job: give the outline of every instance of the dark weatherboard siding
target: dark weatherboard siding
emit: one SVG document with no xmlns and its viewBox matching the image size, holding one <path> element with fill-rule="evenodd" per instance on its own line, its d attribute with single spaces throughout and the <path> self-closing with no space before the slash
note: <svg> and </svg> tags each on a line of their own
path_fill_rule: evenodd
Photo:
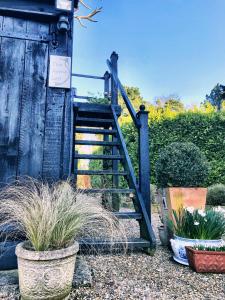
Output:
<svg viewBox="0 0 225 300">
<path fill-rule="evenodd" d="M 50 36 L 50 30 L 56 24 L 44 23 L 4 16 L 0 16 L 0 183 L 5 183 L 19 176 L 29 175 L 38 178 L 42 177 L 56 180 L 69 175 L 70 168 L 70 151 L 71 101 L 70 92 L 63 89 L 53 89 L 47 87 L 49 56 L 51 54 L 64 55 L 71 55 L 71 40 L 64 35 L 58 37 L 58 47 L 53 47 L 50 41 L 44 41 L 38 40 L 42 35 Z"/>
</svg>

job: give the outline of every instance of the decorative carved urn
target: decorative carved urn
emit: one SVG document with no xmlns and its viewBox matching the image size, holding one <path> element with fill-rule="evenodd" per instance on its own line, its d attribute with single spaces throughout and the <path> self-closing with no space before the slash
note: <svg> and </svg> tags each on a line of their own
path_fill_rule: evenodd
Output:
<svg viewBox="0 0 225 300">
<path fill-rule="evenodd" d="M 70 292 L 72 287 L 72 281 L 75 267 L 76 255 L 79 249 L 79 245 L 76 241 L 72 246 L 59 250 L 41 252 L 28 250 L 25 247 L 25 243 L 19 243 L 16 249 L 16 253 L 18 260 L 19 282 L 20 291 L 22 299 L 27 300 L 57 300 L 66 299 Z"/>
</svg>

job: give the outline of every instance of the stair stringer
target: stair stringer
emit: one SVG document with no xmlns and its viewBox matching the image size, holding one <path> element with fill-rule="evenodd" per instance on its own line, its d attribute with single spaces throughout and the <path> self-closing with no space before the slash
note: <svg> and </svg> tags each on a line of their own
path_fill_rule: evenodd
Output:
<svg viewBox="0 0 225 300">
<path fill-rule="evenodd" d="M 151 248 L 155 249 L 156 245 L 156 240 L 154 232 L 144 203 L 144 200 L 140 191 L 136 183 L 136 179 L 134 171 L 129 155 L 120 127 L 118 122 L 117 115 L 115 109 L 113 105 L 111 105 L 112 109 L 113 119 L 114 117 L 115 127 L 116 129 L 118 134 L 117 136 L 121 146 L 120 150 L 122 155 L 124 155 L 124 167 L 128 171 L 128 175 L 127 177 L 130 188 L 134 188 L 136 196 L 136 202 L 134 199 L 134 205 L 136 212 L 141 212 L 143 215 L 143 219 L 139 220 L 140 228 L 140 234 L 141 238 L 148 240 L 151 244 Z"/>
</svg>

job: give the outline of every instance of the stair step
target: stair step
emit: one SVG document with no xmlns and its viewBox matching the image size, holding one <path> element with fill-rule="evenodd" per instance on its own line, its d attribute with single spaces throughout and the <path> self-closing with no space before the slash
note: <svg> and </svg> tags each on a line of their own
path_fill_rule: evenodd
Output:
<svg viewBox="0 0 225 300">
<path fill-rule="evenodd" d="M 106 170 L 75 170 L 75 172 L 74 173 L 78 175 L 113 175 L 124 176 L 128 175 L 128 173 L 124 171 L 120 171 L 116 172 L 118 171 Z"/>
<path fill-rule="evenodd" d="M 116 130 L 102 129 L 85 128 L 76 128 L 75 131 L 77 133 L 95 134 L 102 134 L 114 135 L 118 132 Z"/>
<path fill-rule="evenodd" d="M 113 119 L 109 119 L 93 118 L 81 117 L 77 117 L 75 121 L 77 127 L 78 126 L 85 126 L 96 127 L 111 126 L 114 121 Z"/>
<path fill-rule="evenodd" d="M 100 155 L 84 154 L 75 154 L 75 159 L 88 159 L 105 160 L 120 160 L 124 159 L 124 156 L 120 155 Z"/>
<path fill-rule="evenodd" d="M 103 141 L 99 141 L 83 140 L 75 140 L 75 144 L 78 145 L 92 145 L 107 146 L 118 146 L 121 144 L 118 142 L 113 142 Z"/>
<path fill-rule="evenodd" d="M 74 109 L 74 110 L 78 112 L 79 116 L 82 116 L 87 117 L 85 116 L 91 117 L 91 116 L 95 117 L 97 113 L 98 117 L 100 117 L 104 118 L 109 116 L 110 114 L 112 117 L 112 110 L 111 105 L 107 104 L 103 104 L 91 103 L 77 102 L 77 101 L 73 103 Z M 120 115 L 121 111 L 121 107 L 118 105 L 116 106 L 114 106 L 114 108 L 117 114 Z"/>
<path fill-rule="evenodd" d="M 80 192 L 88 194 L 91 193 L 96 194 L 100 193 L 98 194 L 103 194 L 107 193 L 114 194 L 118 193 L 119 194 L 132 194 L 136 191 L 133 189 L 120 189 L 112 188 L 110 189 L 79 189 Z"/>
<path fill-rule="evenodd" d="M 151 243 L 147 240 L 140 238 L 130 238 L 125 241 L 113 241 L 113 243 L 109 240 L 100 240 L 102 239 L 97 240 L 87 239 L 83 239 L 79 240 L 80 250 L 82 252 L 94 252 L 99 251 L 108 252 L 113 250 L 111 249 L 118 250 L 131 250 L 131 251 L 139 249 L 149 248 L 151 247 Z"/>
<path fill-rule="evenodd" d="M 112 112 L 111 105 L 103 104 L 98 104 L 78 102 L 75 102 L 73 105 L 75 110 L 79 111 L 78 112 L 78 113 L 91 114 L 96 114 L 97 112 L 98 116 L 100 114 L 112 114 Z"/>
<path fill-rule="evenodd" d="M 141 213 L 133 212 L 115 212 L 114 215 L 119 219 L 130 219 L 141 220 L 143 216 L 142 215 Z"/>
</svg>

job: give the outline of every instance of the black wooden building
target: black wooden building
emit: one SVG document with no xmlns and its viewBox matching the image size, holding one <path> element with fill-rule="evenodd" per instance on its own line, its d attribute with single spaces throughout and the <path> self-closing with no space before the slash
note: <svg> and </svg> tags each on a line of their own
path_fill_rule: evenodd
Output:
<svg viewBox="0 0 225 300">
<path fill-rule="evenodd" d="M 73 178 L 76 186 L 77 176 L 84 175 L 101 175 L 103 186 L 99 189 L 92 188 L 82 191 L 86 193 L 102 194 L 102 203 L 106 206 L 109 195 L 112 199 L 112 207 L 117 217 L 121 219 L 134 219 L 138 221 L 140 226 L 140 238 L 134 238 L 129 241 L 130 248 L 146 248 L 148 252 L 155 247 L 155 238 L 151 223 L 149 139 L 148 128 L 148 115 L 143 104 L 138 112 L 135 111 L 118 77 L 117 66 L 118 56 L 114 51 L 107 62 L 109 71 L 101 76 L 72 74 L 73 13 L 78 4 L 78 0 L 16 0 L 12 1 L 0 0 L 0 186 L 20 177 L 27 176 L 55 181 L 67 177 Z M 135 174 L 118 120 L 121 113 L 121 108 L 118 104 L 118 97 L 120 93 L 139 135 L 138 151 L 139 169 L 137 179 Z M 74 94 L 70 84 L 72 76 L 102 80 L 104 84 L 104 96 L 108 100 L 108 104 L 97 104 L 81 103 L 79 99 L 88 98 Z M 78 170 L 78 160 L 93 159 L 103 161 L 102 170 Z M 120 212 L 119 194 L 131 194 L 134 207 L 134 212 Z M 102 147 L 102 154 L 97 154 L 78 153 L 75 148 L 80 145 L 96 145 Z M 94 134 L 102 137 L 95 140 L 79 140 L 80 134 Z M 126 179 L 127 187 L 120 187 L 120 175 Z M 105 176 L 111 176 L 111 186 L 105 186 Z M 96 244 L 105 246 L 104 241 Z"/>
<path fill-rule="evenodd" d="M 56 0 L 18 0 L 12 1 L 0 0 L 0 182 L 5 183 L 16 177 L 26 175 L 38 177 L 57 179 L 69 174 L 71 143 L 71 90 L 66 88 L 51 88 L 48 83 L 50 59 L 51 55 L 63 56 L 71 58 L 72 54 L 73 9 L 69 11 L 56 9 Z M 74 1 L 75 8 L 78 1 Z"/>
</svg>

